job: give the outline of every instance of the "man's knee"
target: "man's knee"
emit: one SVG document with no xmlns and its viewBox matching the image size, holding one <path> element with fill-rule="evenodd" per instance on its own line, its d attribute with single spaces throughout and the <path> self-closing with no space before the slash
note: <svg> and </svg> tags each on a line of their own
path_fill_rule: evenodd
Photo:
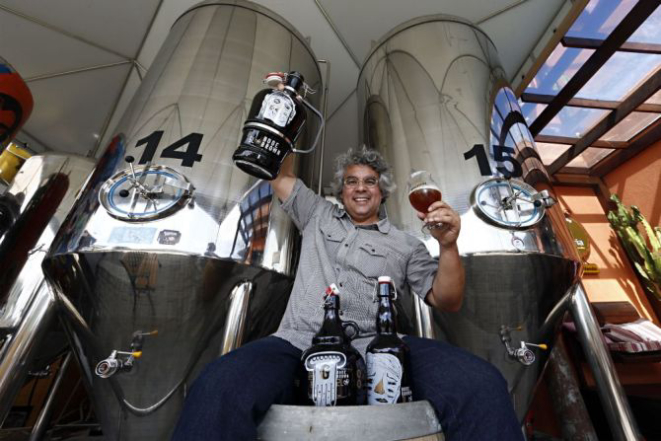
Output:
<svg viewBox="0 0 661 441">
<path fill-rule="evenodd" d="M 232 357 L 223 356 L 208 364 L 193 383 L 190 389 L 189 396 L 194 395 L 200 398 L 203 396 L 211 396 L 216 397 L 216 400 L 221 401 L 226 395 L 230 395 L 234 393 L 235 386 L 244 382 L 227 381 L 237 376 L 237 364 L 233 362 Z"/>
</svg>

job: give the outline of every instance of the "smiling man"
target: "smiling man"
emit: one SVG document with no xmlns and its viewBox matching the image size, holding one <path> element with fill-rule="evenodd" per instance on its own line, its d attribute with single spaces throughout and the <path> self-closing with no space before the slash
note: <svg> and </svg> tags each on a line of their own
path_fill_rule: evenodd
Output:
<svg viewBox="0 0 661 441">
<path fill-rule="evenodd" d="M 257 426 L 272 403 L 292 403 L 295 395 L 294 378 L 300 364 L 302 351 L 309 346 L 323 319 L 322 294 L 331 283 L 338 284 L 342 298 L 342 319 L 356 322 L 361 332 L 352 343 L 362 354 L 376 333 L 375 319 L 378 305 L 373 301 L 378 276 L 388 275 L 392 278 L 400 295 L 419 295 L 430 305 L 441 311 L 456 311 L 461 307 L 464 285 L 464 272 L 456 242 L 461 228 L 459 215 L 445 202 L 435 202 L 426 213 L 418 213 L 418 217 L 428 223 L 443 223 L 443 229 L 430 229 L 441 248 L 440 259 L 433 259 L 422 242 L 398 229 L 389 222 L 383 203 L 394 187 L 389 166 L 377 151 L 362 148 L 356 151 L 350 150 L 338 158 L 333 187 L 344 208 L 339 208 L 307 188 L 292 172 L 291 157 L 286 161 L 280 174 L 271 184 L 285 211 L 302 233 L 302 251 L 296 277 L 288 305 L 278 331 L 272 336 L 252 342 L 222 357 L 208 366 L 190 390 L 174 439 L 183 440 L 255 440 Z M 405 335 L 404 340 L 410 348 L 410 366 L 414 400 L 429 400 L 437 414 L 447 440 L 522 440 L 522 434 L 508 394 L 506 382 L 495 367 L 465 351 L 442 342 Z"/>
</svg>

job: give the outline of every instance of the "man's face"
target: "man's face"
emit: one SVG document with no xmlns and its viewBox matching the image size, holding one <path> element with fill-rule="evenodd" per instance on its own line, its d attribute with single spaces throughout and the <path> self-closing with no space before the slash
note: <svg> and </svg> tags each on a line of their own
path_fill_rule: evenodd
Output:
<svg viewBox="0 0 661 441">
<path fill-rule="evenodd" d="M 346 211 L 351 217 L 356 224 L 370 224 L 378 221 L 378 213 L 382 198 L 382 194 L 379 185 L 379 174 L 369 166 L 365 165 L 351 165 L 345 169 L 343 187 L 341 198 Z"/>
</svg>

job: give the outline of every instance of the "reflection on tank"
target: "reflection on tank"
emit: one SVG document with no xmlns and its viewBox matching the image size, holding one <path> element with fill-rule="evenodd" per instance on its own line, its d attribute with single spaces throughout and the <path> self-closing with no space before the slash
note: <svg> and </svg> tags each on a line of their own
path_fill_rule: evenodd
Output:
<svg viewBox="0 0 661 441">
<path fill-rule="evenodd" d="M 299 70 L 313 89 L 322 90 L 321 78 L 315 58 L 303 37 L 279 16 L 255 4 L 242 1 L 223 2 L 209 1 L 191 8 L 178 19 L 120 123 L 113 138 L 50 249 L 44 267 L 63 310 L 67 329 L 107 440 L 169 440 L 187 389 L 206 363 L 245 342 L 268 335 L 277 328 L 288 299 L 297 258 L 298 234 L 273 194 L 270 185 L 244 173 L 233 164 L 232 154 L 240 139 L 242 124 L 266 72 Z M 310 185 L 320 156 L 315 153 L 298 157 L 299 175 Z M 299 138 L 300 146 L 309 146 L 317 128 L 309 120 Z M 313 95 L 311 104 L 319 109 L 321 96 Z"/>
<path fill-rule="evenodd" d="M 523 418 L 555 337 L 560 313 L 547 321 L 547 317 L 576 279 L 580 265 L 549 185 L 548 176 L 535 149 L 533 140 L 499 61 L 494 45 L 482 31 L 462 19 L 445 16 L 428 16 L 406 22 L 390 32 L 376 44 L 362 67 L 358 83 L 359 115 L 363 122 L 362 137 L 366 144 L 382 152 L 393 167 L 396 182 L 406 182 L 411 170 L 428 170 L 439 185 L 445 199 L 462 217 L 462 230 L 458 244 L 465 265 L 467 284 L 461 313 L 433 313 L 433 324 L 422 331 L 466 348 L 496 365 L 508 381 L 518 415 Z M 405 189 L 398 188 L 387 202 L 388 216 L 397 226 L 424 241 L 433 255 L 439 255 L 438 242 L 423 234 Z M 401 305 L 407 315 L 424 324 L 425 305 Z"/>
<path fill-rule="evenodd" d="M 45 281 L 41 265 L 47 250 L 93 166 L 93 161 L 72 155 L 59 154 L 36 155 L 26 160 L 5 192 L 0 195 L 0 421 L 4 420 L 12 405 L 29 370 L 40 370 L 51 362 L 66 346 L 66 339 L 55 324 L 55 300 Z"/>
</svg>

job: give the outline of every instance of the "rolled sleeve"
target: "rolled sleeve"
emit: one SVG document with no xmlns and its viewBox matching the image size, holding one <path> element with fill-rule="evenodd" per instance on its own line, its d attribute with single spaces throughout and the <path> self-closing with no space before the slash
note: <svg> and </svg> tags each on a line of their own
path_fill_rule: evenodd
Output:
<svg viewBox="0 0 661 441">
<path fill-rule="evenodd" d="M 438 270 L 438 261 L 432 257 L 424 244 L 418 241 L 409 259 L 407 267 L 407 280 L 411 290 L 424 300 L 432 287 L 434 279 Z"/>
<path fill-rule="evenodd" d="M 290 195 L 283 203 L 281 207 L 290 217 L 299 230 L 303 231 L 310 220 L 313 216 L 319 205 L 319 204 L 325 200 L 315 193 L 310 189 L 298 178 Z"/>
</svg>

